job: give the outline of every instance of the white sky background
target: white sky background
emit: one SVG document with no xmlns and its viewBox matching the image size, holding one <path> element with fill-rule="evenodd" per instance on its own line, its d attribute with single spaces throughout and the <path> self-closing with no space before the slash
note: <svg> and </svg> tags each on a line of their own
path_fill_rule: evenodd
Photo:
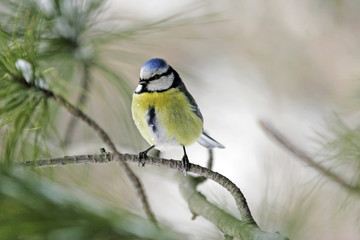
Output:
<svg viewBox="0 0 360 240">
<path fill-rule="evenodd" d="M 292 224 L 299 229 L 293 233 L 293 239 L 358 239 L 360 235 L 356 224 L 347 212 L 331 211 L 338 201 L 328 197 L 336 193 L 347 195 L 329 181 L 319 178 L 315 171 L 293 157 L 263 134 L 257 123 L 259 117 L 269 120 L 300 147 L 313 154 L 320 149 L 317 132 L 324 132 L 324 120 L 335 111 L 343 112 L 343 105 L 355 91 L 360 62 L 359 31 L 353 22 L 342 15 L 335 19 L 326 11 L 332 11 L 310 1 L 292 1 L 280 0 L 234 1 L 209 1 L 197 12 L 217 11 L 222 22 L 200 25 L 190 25 L 150 36 L 139 36 L 139 44 L 149 41 L 152 48 L 139 45 L 137 52 L 144 51 L 143 58 L 129 75 L 134 78 L 134 87 L 141 66 L 148 58 L 161 57 L 167 59 L 169 64 L 179 71 L 188 89 L 195 98 L 205 119 L 205 129 L 216 139 L 226 146 L 224 150 L 216 149 L 214 169 L 234 181 L 243 191 L 257 222 L 266 230 L 283 232 Z M 210 236 L 221 238 L 220 234 L 210 228 L 211 224 L 200 218 L 190 221 L 191 215 L 178 192 L 177 184 L 160 175 L 163 170 L 148 166 L 144 169 L 136 169 L 143 180 L 156 214 L 159 218 L 192 235 L 191 239 L 203 239 Z M 134 19 L 160 19 L 193 5 L 198 6 L 198 1 L 137 1 L 114 0 L 110 3 L 112 15 L 134 16 Z M 213 183 L 209 182 L 199 188 L 209 199 L 236 214 L 236 207 L 231 195 Z M 187 149 L 190 161 L 197 164 L 206 165 L 207 152 L 200 145 L 195 144 Z M 182 151 L 164 153 L 164 157 L 181 159 Z M 303 222 L 296 220 L 297 214 L 304 217 Z M 336 220 L 333 215 L 338 215 L 340 220 Z"/>
</svg>

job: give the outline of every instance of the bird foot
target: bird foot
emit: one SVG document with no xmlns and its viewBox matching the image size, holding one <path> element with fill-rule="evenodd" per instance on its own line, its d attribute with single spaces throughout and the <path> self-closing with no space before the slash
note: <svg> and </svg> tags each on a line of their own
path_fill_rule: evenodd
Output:
<svg viewBox="0 0 360 240">
<path fill-rule="evenodd" d="M 147 157 L 147 152 L 149 151 L 142 151 L 144 152 L 140 152 L 138 155 L 138 160 L 139 158 L 138 163 L 138 167 L 140 167 L 140 164 L 143 168 L 145 165 L 145 161 L 142 160 L 145 160 Z"/>
<path fill-rule="evenodd" d="M 182 168 L 184 172 L 184 173 L 186 177 L 187 171 L 191 170 L 190 169 L 190 165 L 187 155 L 184 155 L 182 159 Z"/>
</svg>

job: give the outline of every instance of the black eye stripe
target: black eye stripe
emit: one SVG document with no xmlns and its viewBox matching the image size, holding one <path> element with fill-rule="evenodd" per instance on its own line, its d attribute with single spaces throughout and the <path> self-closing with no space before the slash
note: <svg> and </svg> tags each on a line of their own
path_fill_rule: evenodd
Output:
<svg viewBox="0 0 360 240">
<path fill-rule="evenodd" d="M 148 79 L 144 80 L 146 81 L 150 81 L 158 79 L 164 76 L 167 76 L 171 74 L 172 73 L 172 69 L 170 66 L 169 69 L 165 72 L 161 74 L 157 74 Z"/>
</svg>

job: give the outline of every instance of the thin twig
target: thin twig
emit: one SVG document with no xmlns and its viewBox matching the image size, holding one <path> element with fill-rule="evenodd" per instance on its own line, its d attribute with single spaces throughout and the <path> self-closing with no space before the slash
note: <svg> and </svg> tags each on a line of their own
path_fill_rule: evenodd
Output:
<svg viewBox="0 0 360 240">
<path fill-rule="evenodd" d="M 110 153 L 106 153 L 109 154 L 105 156 L 101 154 L 99 155 L 89 155 L 67 156 L 63 158 L 47 159 L 38 160 L 32 161 L 20 162 L 16 163 L 21 166 L 38 166 L 42 167 L 63 165 L 70 164 L 82 164 L 103 163 L 110 162 L 115 160 L 121 162 L 127 161 L 132 162 L 138 164 L 138 155 L 128 154 L 123 154 L 119 153 L 115 156 Z M 252 216 L 246 200 L 240 189 L 232 182 L 227 178 L 219 173 L 213 171 L 207 168 L 202 167 L 194 164 L 190 164 L 190 169 L 187 171 L 212 180 L 216 182 L 222 186 L 230 192 L 234 198 L 239 211 L 242 217 L 242 221 L 253 224 L 256 224 Z M 172 160 L 148 156 L 144 161 L 146 165 L 153 165 L 175 169 L 182 173 L 182 165 L 181 161 L 176 160 Z"/>
<path fill-rule="evenodd" d="M 259 123 L 263 130 L 289 151 L 297 157 L 302 160 L 322 174 L 327 177 L 336 182 L 343 187 L 348 190 L 360 194 L 360 189 L 358 186 L 354 186 L 345 181 L 344 179 L 334 172 L 318 163 L 309 156 L 303 151 L 297 147 L 282 134 L 270 123 L 260 119 Z"/>
<path fill-rule="evenodd" d="M 114 144 L 107 133 L 93 120 L 78 108 L 59 95 L 52 94 L 53 98 L 61 105 L 66 108 L 69 112 L 86 123 L 94 130 L 97 132 L 99 136 L 114 154 L 117 158 L 121 159 L 121 155 L 116 148 Z M 144 189 L 142 184 L 140 180 L 125 161 L 119 161 L 120 164 L 136 189 L 145 210 L 146 214 L 150 221 L 157 223 L 157 221 L 151 209 Z"/>
<path fill-rule="evenodd" d="M 84 63 L 83 65 L 83 69 L 82 86 L 82 90 L 76 103 L 75 106 L 85 106 L 87 102 L 88 98 L 88 93 L 91 85 L 92 79 L 90 73 L 90 67 L 88 63 Z M 77 117 L 72 117 L 69 122 L 67 126 L 67 128 L 65 132 L 64 142 L 65 146 L 69 145 L 71 142 L 74 134 L 74 130 L 78 122 L 76 118 Z"/>
<path fill-rule="evenodd" d="M 211 170 L 212 170 L 213 164 L 213 149 L 208 149 L 209 159 L 208 157 L 207 168 Z"/>
<path fill-rule="evenodd" d="M 212 170 L 213 162 L 213 149 L 208 149 L 208 155 L 209 155 L 207 163 L 207 168 L 211 170 Z M 202 183 L 208 179 L 204 177 L 198 177 L 197 180 L 198 184 Z"/>
</svg>

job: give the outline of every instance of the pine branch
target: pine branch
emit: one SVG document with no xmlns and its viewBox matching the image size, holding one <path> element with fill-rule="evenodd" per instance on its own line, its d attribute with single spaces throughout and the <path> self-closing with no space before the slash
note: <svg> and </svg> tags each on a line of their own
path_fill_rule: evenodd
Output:
<svg viewBox="0 0 360 240">
<path fill-rule="evenodd" d="M 124 162 L 126 161 L 138 164 L 138 155 L 128 154 L 121 154 L 121 153 L 114 155 L 110 153 L 104 153 L 102 154 L 88 155 L 66 156 L 62 158 L 46 159 L 32 161 L 20 162 L 15 163 L 19 166 L 34 167 L 45 167 L 72 164 L 88 164 L 103 163 L 115 161 Z M 221 174 L 195 164 L 190 164 L 189 173 L 194 173 L 198 175 L 214 181 L 221 185 L 231 193 L 235 200 L 236 204 L 244 222 L 251 224 L 256 224 L 252 216 L 246 200 L 240 189 L 232 182 L 227 178 Z M 143 160 L 147 165 L 154 165 L 174 169 L 182 173 L 182 165 L 181 161 L 147 156 L 147 158 Z"/>
<path fill-rule="evenodd" d="M 297 147 L 282 134 L 270 123 L 260 119 L 259 123 L 263 130 L 270 136 L 294 155 L 298 158 L 306 163 L 315 169 L 323 175 L 334 181 L 346 189 L 351 192 L 356 192 L 354 193 L 360 194 L 360 186 L 355 186 L 349 183 L 336 173 L 318 163 L 313 159 L 306 153 Z"/>
</svg>

